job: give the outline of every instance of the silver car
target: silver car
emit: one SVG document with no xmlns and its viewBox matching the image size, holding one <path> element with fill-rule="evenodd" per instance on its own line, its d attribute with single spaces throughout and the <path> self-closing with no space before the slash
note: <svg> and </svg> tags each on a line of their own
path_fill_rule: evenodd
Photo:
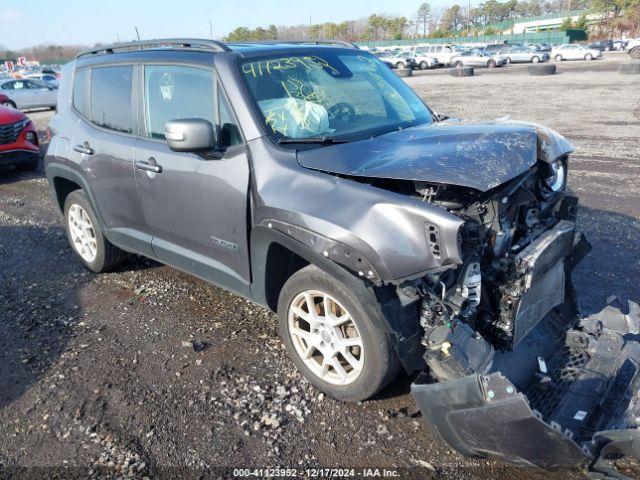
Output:
<svg viewBox="0 0 640 480">
<path fill-rule="evenodd" d="M 562 45 L 553 48 L 551 55 L 556 61 L 569 60 L 593 60 L 602 57 L 602 52 L 598 50 L 593 49 L 577 44 L 568 44 Z"/>
<path fill-rule="evenodd" d="M 468 66 L 471 67 L 486 67 L 491 68 L 500 67 L 506 65 L 506 59 L 496 55 L 491 55 L 477 49 L 471 49 L 454 56 L 450 59 L 450 65 L 456 67 Z"/>
<path fill-rule="evenodd" d="M 514 63 L 536 63 L 548 61 L 550 57 L 548 53 L 542 52 L 525 46 L 513 45 L 499 52 L 499 55 L 505 59 L 507 64 Z"/>
<path fill-rule="evenodd" d="M 57 89 L 47 85 L 35 79 L 11 79 L 0 80 L 0 92 L 8 97 L 14 108 L 22 109 L 39 108 L 52 108 L 56 107 L 57 101 Z"/>
</svg>

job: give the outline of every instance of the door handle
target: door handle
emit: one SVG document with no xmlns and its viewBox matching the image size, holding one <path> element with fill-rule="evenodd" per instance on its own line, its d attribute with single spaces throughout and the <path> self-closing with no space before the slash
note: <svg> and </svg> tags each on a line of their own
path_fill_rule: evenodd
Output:
<svg viewBox="0 0 640 480">
<path fill-rule="evenodd" d="M 83 143 L 85 144 L 77 145 L 73 146 L 73 150 L 82 154 L 91 155 L 95 154 L 94 153 L 94 149 L 90 148 L 87 142 Z"/>
<path fill-rule="evenodd" d="M 135 161 L 135 167 L 138 169 L 150 172 L 157 173 L 161 173 L 162 171 L 162 166 L 158 165 L 154 165 L 146 161 L 139 160 L 141 161 Z"/>
</svg>

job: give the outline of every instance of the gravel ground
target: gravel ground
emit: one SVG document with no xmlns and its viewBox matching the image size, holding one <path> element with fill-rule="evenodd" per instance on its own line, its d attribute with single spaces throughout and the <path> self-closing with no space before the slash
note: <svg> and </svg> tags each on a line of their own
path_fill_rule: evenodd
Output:
<svg viewBox="0 0 640 480">
<path fill-rule="evenodd" d="M 410 377 L 402 376 L 374 400 L 355 404 L 340 403 L 322 395 L 301 378 L 286 357 L 277 335 L 275 315 L 234 295 L 149 260 L 133 258 L 115 272 L 96 276 L 82 269 L 67 244 L 60 215 L 50 195 L 43 171 L 22 175 L 11 171 L 0 173 L 0 468 L 0 478 L 31 474 L 42 477 L 96 476 L 165 478 L 198 477 L 202 469 L 218 467 L 319 466 L 398 468 L 401 478 L 581 478 L 581 473 L 521 470 L 495 462 L 467 459 L 452 451 L 420 417 L 409 394 Z M 543 123 L 565 134 L 576 146 L 569 187 L 581 197 L 583 207 L 578 221 L 595 247 L 575 276 L 586 311 L 597 311 L 612 292 L 640 301 L 639 190 L 636 176 L 640 173 L 640 78 L 614 72 L 624 57 L 614 54 L 604 61 L 562 63 L 555 77 L 529 77 L 524 68 L 515 65 L 500 71 L 483 71 L 475 78 L 453 79 L 439 71 L 423 73 L 407 81 L 440 113 L 461 117 L 492 118 L 506 115 Z M 52 112 L 29 113 L 41 131 L 45 129 Z"/>
</svg>

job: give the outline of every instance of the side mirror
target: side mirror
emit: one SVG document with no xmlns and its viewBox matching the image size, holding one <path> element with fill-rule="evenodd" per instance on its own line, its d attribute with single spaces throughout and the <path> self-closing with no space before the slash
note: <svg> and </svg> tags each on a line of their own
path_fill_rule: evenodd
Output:
<svg viewBox="0 0 640 480">
<path fill-rule="evenodd" d="M 165 137 L 170 150 L 178 152 L 207 152 L 213 150 L 216 144 L 216 136 L 214 127 L 208 120 L 196 118 L 184 119 L 172 120 L 165 123 Z"/>
</svg>

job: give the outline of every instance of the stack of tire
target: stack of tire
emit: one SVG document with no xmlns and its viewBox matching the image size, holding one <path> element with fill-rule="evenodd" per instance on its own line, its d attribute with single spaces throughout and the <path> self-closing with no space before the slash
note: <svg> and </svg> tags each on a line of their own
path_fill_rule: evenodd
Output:
<svg viewBox="0 0 640 480">
<path fill-rule="evenodd" d="M 528 75 L 539 76 L 554 75 L 556 72 L 556 65 L 552 63 L 538 63 L 527 66 Z"/>
<path fill-rule="evenodd" d="M 456 67 L 449 69 L 449 72 L 452 77 L 469 77 L 474 76 L 474 68 L 472 67 L 460 66 L 456 66 Z"/>
<path fill-rule="evenodd" d="M 631 62 L 633 63 L 629 63 L 621 64 L 618 71 L 621 74 L 640 74 L 640 62 Z"/>
</svg>

